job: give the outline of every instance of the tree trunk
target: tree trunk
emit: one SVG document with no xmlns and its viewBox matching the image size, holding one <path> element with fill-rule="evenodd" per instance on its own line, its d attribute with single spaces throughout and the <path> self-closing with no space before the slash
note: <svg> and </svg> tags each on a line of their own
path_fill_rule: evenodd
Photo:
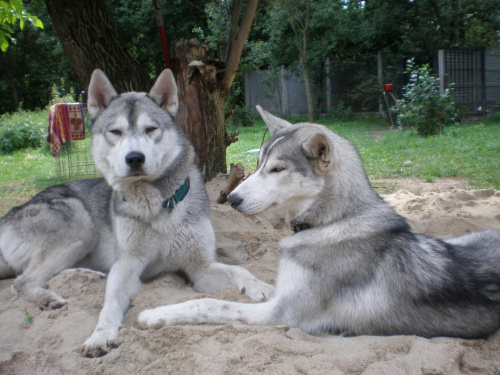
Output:
<svg viewBox="0 0 500 375">
<path fill-rule="evenodd" d="M 83 1 L 61 0 L 45 0 L 46 5 L 61 43 L 79 79 L 83 89 L 87 89 L 93 69 L 99 68 L 104 71 L 119 92 L 130 91 L 149 91 L 152 83 L 148 74 L 128 51 L 125 43 L 120 37 L 107 8 L 104 0 L 87 0 Z"/>
<path fill-rule="evenodd" d="M 314 123 L 314 106 L 312 92 L 311 87 L 311 83 L 309 75 L 307 63 L 303 63 L 302 66 L 302 72 L 305 86 L 307 102 L 308 106 L 308 121 L 312 123 L 313 121 Z"/>
<path fill-rule="evenodd" d="M 226 158 L 226 136 L 224 107 L 227 91 L 222 89 L 216 77 L 216 66 L 207 65 L 203 62 L 206 58 L 206 48 L 193 39 L 188 41 L 181 41 L 176 44 L 174 61 L 178 67 L 176 75 L 179 92 L 179 109 L 176 119 L 178 124 L 184 131 L 194 145 L 196 152 L 196 162 L 207 181 L 211 179 L 219 172 L 227 173 Z"/>
<path fill-rule="evenodd" d="M 175 60 L 179 69 L 176 74 L 179 91 L 179 109 L 176 120 L 194 145 L 197 155 L 196 162 L 203 174 L 206 181 L 210 180 L 220 172 L 227 173 L 226 156 L 226 149 L 231 143 L 236 141 L 236 137 L 226 135 L 225 101 L 227 97 L 238 67 L 244 45 L 256 12 L 258 0 L 248 0 L 239 25 L 238 23 L 239 15 L 243 9 L 242 1 L 234 1 L 232 5 L 231 26 L 228 45 L 225 52 L 224 64 L 218 63 L 221 70 L 217 72 L 217 67 L 208 62 L 206 49 L 195 40 L 177 42 L 175 49 Z"/>
</svg>

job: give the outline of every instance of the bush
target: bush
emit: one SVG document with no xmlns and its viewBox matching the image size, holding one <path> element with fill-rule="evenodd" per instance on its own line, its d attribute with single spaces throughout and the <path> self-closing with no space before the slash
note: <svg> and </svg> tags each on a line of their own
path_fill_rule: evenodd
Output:
<svg viewBox="0 0 500 375">
<path fill-rule="evenodd" d="M 234 113 L 232 117 L 232 119 L 233 125 L 246 127 L 253 126 L 254 122 L 254 116 L 251 110 L 245 107 L 241 106 L 236 106 L 234 109 Z"/>
<path fill-rule="evenodd" d="M 457 122 L 457 110 L 455 104 L 454 99 L 451 95 L 451 87 L 447 87 L 441 95 L 439 88 L 439 79 L 431 75 L 431 70 L 428 64 L 415 67 L 413 59 L 407 61 L 406 71 L 410 76 L 409 82 L 403 89 L 403 99 L 397 101 L 397 105 L 393 110 L 397 116 L 396 120 L 399 126 L 416 128 L 418 134 L 422 136 L 428 136 L 436 134 L 441 134 L 443 126 L 454 124 Z"/>
<path fill-rule="evenodd" d="M 41 146 L 46 134 L 48 115 L 43 112 L 38 113 L 34 112 L 26 112 L 22 111 L 12 114 L 5 114 L 0 117 L 0 154 L 10 154 L 17 150 L 28 148 L 36 148 Z"/>
<path fill-rule="evenodd" d="M 344 103 L 341 99 L 337 106 L 329 109 L 328 114 L 335 120 L 337 120 L 343 122 L 348 122 L 353 120 L 354 119 L 354 115 L 351 106 L 345 107 Z"/>
</svg>

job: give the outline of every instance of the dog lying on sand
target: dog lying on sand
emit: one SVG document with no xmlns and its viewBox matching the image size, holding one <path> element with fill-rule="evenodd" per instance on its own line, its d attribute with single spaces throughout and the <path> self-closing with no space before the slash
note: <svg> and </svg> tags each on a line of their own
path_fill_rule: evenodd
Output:
<svg viewBox="0 0 500 375">
<path fill-rule="evenodd" d="M 426 337 L 439 336 L 454 336 L 466 338 L 485 337 L 500 328 L 500 231 L 489 230 L 444 240 L 412 233 L 406 220 L 395 212 L 370 186 L 361 159 L 352 144 L 323 126 L 309 123 L 293 125 L 257 107 L 272 136 L 260 150 L 258 169 L 228 196 L 233 208 L 246 215 L 270 212 L 290 223 L 296 234 L 282 239 L 279 244 L 282 257 L 279 266 L 275 296 L 266 302 L 247 304 L 205 298 L 143 311 L 139 316 L 139 322 L 144 328 L 168 325 L 209 323 L 214 324 L 287 325 L 301 328 L 310 333 L 324 331 L 354 335 L 370 334 L 375 335 L 413 334 Z"/>
</svg>

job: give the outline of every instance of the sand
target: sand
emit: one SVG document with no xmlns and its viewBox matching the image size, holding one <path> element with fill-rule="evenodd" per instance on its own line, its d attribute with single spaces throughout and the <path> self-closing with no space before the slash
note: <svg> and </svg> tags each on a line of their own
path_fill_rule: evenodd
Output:
<svg viewBox="0 0 500 375">
<path fill-rule="evenodd" d="M 426 339 L 414 336 L 376 337 L 372 336 L 342 337 L 327 335 L 311 336 L 299 329 L 282 326 L 252 327 L 241 325 L 215 326 L 177 326 L 148 331 L 139 330 L 136 322 L 137 316 L 143 309 L 205 296 L 196 292 L 178 276 L 164 274 L 145 284 L 133 298 L 118 339 L 120 345 L 105 356 L 98 358 L 81 357 L 80 347 L 93 331 L 104 299 L 105 279 L 91 273 L 71 272 L 57 275 L 47 285 L 70 301 L 62 310 L 41 311 L 11 294 L 9 280 L 0 280 L 0 374 L 255 374 L 475 374 L 500 374 L 500 331 L 485 340 L 468 340 L 449 338 Z M 500 229 L 500 192 L 492 190 L 469 191 L 454 189 L 442 193 L 426 192 L 418 196 L 404 189 L 383 197 L 408 219 L 415 231 L 443 237 L 448 237 L 486 228 Z M 246 218 L 232 210 L 229 206 L 215 203 L 218 192 L 225 184 L 223 176 L 207 184 L 212 205 L 212 217 L 217 236 L 219 257 L 224 262 L 243 265 L 258 277 L 270 283 L 274 283 L 279 256 L 277 245 L 279 239 L 291 233 L 288 228 L 282 226 L 277 229 L 266 219 Z M 215 297 L 246 302 L 238 292 L 226 290 Z"/>
</svg>

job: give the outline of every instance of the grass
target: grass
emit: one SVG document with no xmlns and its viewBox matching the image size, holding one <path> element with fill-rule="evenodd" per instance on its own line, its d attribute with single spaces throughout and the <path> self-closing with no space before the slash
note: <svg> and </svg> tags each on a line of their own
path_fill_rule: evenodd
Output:
<svg viewBox="0 0 500 375">
<path fill-rule="evenodd" d="M 409 131 L 391 131 L 382 119 L 361 117 L 351 122 L 341 123 L 324 116 L 317 121 L 354 143 L 361 155 L 370 179 L 375 180 L 405 178 L 419 178 L 429 182 L 442 178 L 454 177 L 467 179 L 472 188 L 491 188 L 500 189 L 500 122 L 465 124 L 446 128 L 444 135 L 422 138 Z M 0 155 L 0 217 L 10 208 L 26 201 L 37 192 L 51 185 L 63 182 L 63 178 L 58 178 L 54 158 L 49 154 L 48 146 L 44 145 L 40 148 L 23 150 L 7 155 Z M 263 122 L 258 119 L 252 127 L 230 128 L 229 131 L 240 131 L 239 140 L 227 149 L 227 163 L 242 163 L 246 170 L 253 171 L 257 165 L 257 153 L 245 154 L 248 150 L 260 148 L 263 138 L 268 139 L 269 135 Z M 293 122 L 305 121 L 305 118 L 294 118 Z"/>
<path fill-rule="evenodd" d="M 461 124 L 446 128 L 444 135 L 422 138 L 410 130 L 398 131 L 391 131 L 382 120 L 374 118 L 361 118 L 356 121 L 344 123 L 334 122 L 327 118 L 322 118 L 317 121 L 352 142 L 357 148 L 364 162 L 370 180 L 393 178 L 419 178 L 430 183 L 440 178 L 466 178 L 472 188 L 491 188 L 500 189 L 500 123 L 491 123 Z M 260 148 L 265 128 L 263 121 L 257 121 L 253 127 L 234 129 L 240 132 L 239 141 L 228 148 L 227 157 L 229 163 L 242 163 L 248 171 L 254 170 L 257 163 L 257 154 L 241 154 L 248 150 Z"/>
</svg>

